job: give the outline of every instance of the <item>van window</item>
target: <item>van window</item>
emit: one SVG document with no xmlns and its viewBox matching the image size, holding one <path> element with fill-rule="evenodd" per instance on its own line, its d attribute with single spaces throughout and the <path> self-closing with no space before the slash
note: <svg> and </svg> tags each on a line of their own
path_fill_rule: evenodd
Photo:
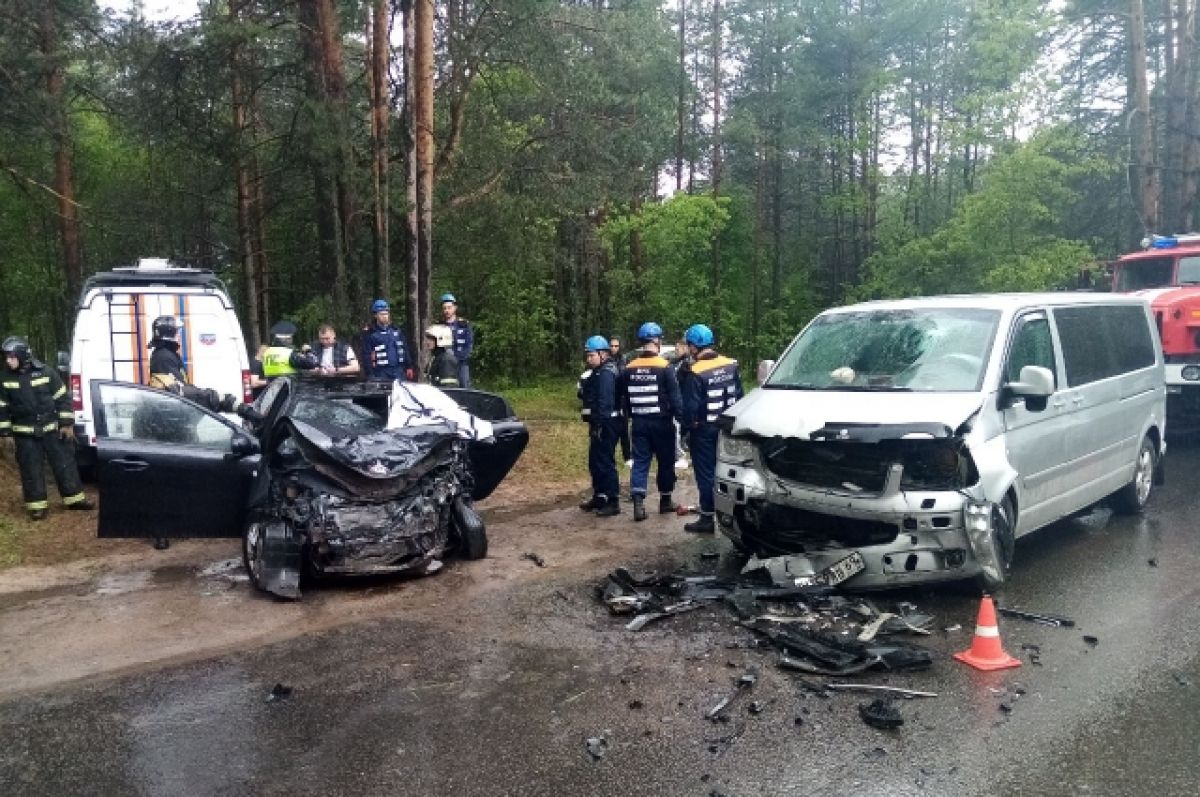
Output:
<svg viewBox="0 0 1200 797">
<path fill-rule="evenodd" d="M 1067 381 L 1071 386 L 1078 386 L 1131 371 L 1152 366 L 1155 362 L 1154 348 L 1145 312 L 1141 307 L 1130 305 L 1116 306 L 1085 306 L 1055 309 L 1054 317 L 1062 347 Z"/>
<path fill-rule="evenodd" d="M 1054 383 L 1057 388 L 1058 377 L 1054 354 L 1053 343 L 1048 319 L 1041 313 L 1023 318 L 1014 337 L 1005 371 L 1006 382 L 1019 382 L 1021 369 L 1026 366 L 1038 366 L 1046 368 L 1054 375 Z"/>
</svg>

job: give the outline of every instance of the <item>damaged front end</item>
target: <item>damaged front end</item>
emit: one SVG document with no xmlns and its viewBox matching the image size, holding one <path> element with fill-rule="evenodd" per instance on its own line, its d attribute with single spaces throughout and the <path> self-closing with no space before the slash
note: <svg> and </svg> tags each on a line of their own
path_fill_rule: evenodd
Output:
<svg viewBox="0 0 1200 797">
<path fill-rule="evenodd" d="M 980 526 L 968 509 L 983 505 L 979 472 L 968 441 L 970 430 L 966 424 L 956 430 L 942 424 L 916 423 L 872 424 L 845 423 L 814 429 L 805 439 L 794 437 L 762 438 L 742 429 L 735 437 L 726 429 L 719 444 L 715 499 L 719 528 L 740 547 L 763 561 L 783 557 L 767 566 L 777 583 L 843 585 L 854 588 L 876 588 L 960 579 L 977 575 L 976 541 L 968 532 Z"/>
<path fill-rule="evenodd" d="M 313 426 L 289 419 L 270 459 L 266 489 L 247 534 L 247 567 L 256 586 L 283 597 L 298 598 L 299 570 L 310 576 L 386 574 L 426 574 L 441 568 L 440 559 L 463 541 L 463 532 L 483 535 L 483 525 L 470 505 L 473 482 L 468 441 L 461 439 L 452 427 L 440 425 L 382 431 L 353 437 L 332 438 Z M 256 553 L 251 537 L 257 529 L 263 542 Z"/>
</svg>

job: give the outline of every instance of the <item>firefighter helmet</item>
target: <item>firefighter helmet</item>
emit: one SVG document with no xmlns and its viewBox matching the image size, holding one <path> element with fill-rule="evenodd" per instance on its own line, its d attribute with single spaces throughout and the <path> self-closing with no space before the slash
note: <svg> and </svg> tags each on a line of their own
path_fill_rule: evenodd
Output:
<svg viewBox="0 0 1200 797">
<path fill-rule="evenodd" d="M 586 340 L 584 348 L 585 352 L 608 352 L 610 348 L 609 342 L 604 336 L 598 335 L 593 335 Z"/>
<path fill-rule="evenodd" d="M 178 340 L 178 336 L 180 325 L 178 321 L 175 317 L 166 315 L 155 318 L 152 324 L 152 332 L 153 340 L 163 340 L 175 342 Z"/>
<path fill-rule="evenodd" d="M 12 356 L 18 360 L 19 367 L 24 367 L 31 361 L 32 357 L 28 343 L 25 338 L 18 336 L 9 336 L 3 342 L 2 347 L 5 357 Z"/>
<path fill-rule="evenodd" d="M 448 325 L 442 324 L 435 324 L 428 327 L 425 331 L 425 336 L 433 339 L 437 347 L 447 348 L 453 346 L 453 334 L 451 329 Z"/>
</svg>

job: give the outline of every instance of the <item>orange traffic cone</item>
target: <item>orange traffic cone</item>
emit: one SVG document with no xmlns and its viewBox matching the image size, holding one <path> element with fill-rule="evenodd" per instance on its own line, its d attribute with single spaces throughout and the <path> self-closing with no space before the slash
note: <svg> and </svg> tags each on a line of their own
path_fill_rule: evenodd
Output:
<svg viewBox="0 0 1200 797">
<path fill-rule="evenodd" d="M 954 654 L 954 658 L 979 670 L 990 671 L 1021 666 L 1021 662 L 1007 654 L 1002 648 L 995 610 L 992 599 L 989 595 L 984 595 L 979 610 L 976 629 L 971 646 L 968 650 Z"/>
</svg>

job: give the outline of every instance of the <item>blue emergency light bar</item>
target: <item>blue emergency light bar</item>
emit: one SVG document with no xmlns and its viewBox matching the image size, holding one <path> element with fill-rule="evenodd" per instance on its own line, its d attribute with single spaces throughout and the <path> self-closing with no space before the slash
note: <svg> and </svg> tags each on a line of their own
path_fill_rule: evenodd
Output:
<svg viewBox="0 0 1200 797">
<path fill-rule="evenodd" d="M 1200 233 L 1190 233 L 1186 234 L 1168 236 L 1154 235 L 1142 239 L 1141 244 L 1144 249 L 1169 249 L 1184 245 L 1196 244 L 1200 244 Z"/>
</svg>

